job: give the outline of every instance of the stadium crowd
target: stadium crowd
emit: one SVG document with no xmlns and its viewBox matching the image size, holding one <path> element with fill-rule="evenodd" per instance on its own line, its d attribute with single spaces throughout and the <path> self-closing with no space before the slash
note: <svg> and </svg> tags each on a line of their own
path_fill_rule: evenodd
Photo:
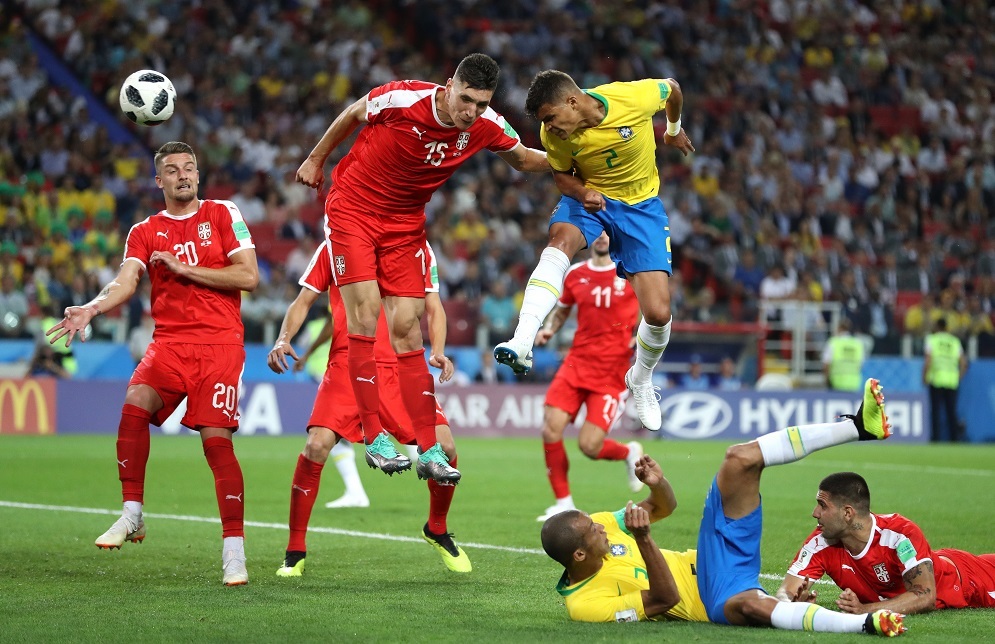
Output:
<svg viewBox="0 0 995 644">
<path fill-rule="evenodd" d="M 856 330 L 896 349 L 898 333 L 924 335 L 941 316 L 955 335 L 983 337 L 982 349 L 993 347 L 995 294 L 995 11 L 983 0 L 939 1 L 636 0 L 370 1 L 299 0 L 69 3 L 56 0 L 23 0 L 0 36 L 0 329 L 5 336 L 25 335 L 25 319 L 89 300 L 115 274 L 127 230 L 159 208 L 150 150 L 169 139 L 191 142 L 199 156 L 202 196 L 236 201 L 257 242 L 264 284 L 244 302 L 248 341 L 262 341 L 265 324 L 279 322 L 320 235 L 322 200 L 294 180 L 296 170 L 333 115 L 372 87 L 396 78 L 446 79 L 464 53 L 482 50 L 503 65 L 494 107 L 508 118 L 526 142 L 537 145 L 537 124 L 524 115 L 525 94 L 534 73 L 545 68 L 562 68 L 588 88 L 612 80 L 675 77 L 685 90 L 684 124 L 699 150 L 687 160 L 661 145 L 658 160 L 675 255 L 672 301 L 676 319 L 714 322 L 756 320 L 761 300 L 839 301 Z M 451 344 L 473 344 L 477 320 L 487 331 L 480 338 L 500 337 L 513 325 L 526 277 L 545 243 L 547 218 L 559 195 L 550 179 L 521 175 L 491 155 L 471 160 L 428 206 L 429 230 L 454 328 Z M 145 67 L 167 72 L 179 93 L 175 115 L 156 129 L 132 128 L 132 142 L 115 144 L 104 124 L 115 117 L 119 82 L 130 72 Z M 29 37 L 32 33 L 54 50 L 80 81 L 108 105 L 108 115 L 92 114 L 81 97 L 52 82 Z M 129 314 L 128 328 L 141 326 L 141 304 Z"/>
</svg>

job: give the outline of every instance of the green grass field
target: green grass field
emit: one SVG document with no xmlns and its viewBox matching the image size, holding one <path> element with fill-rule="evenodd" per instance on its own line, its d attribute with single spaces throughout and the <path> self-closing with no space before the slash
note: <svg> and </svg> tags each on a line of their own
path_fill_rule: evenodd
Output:
<svg viewBox="0 0 995 644">
<path fill-rule="evenodd" d="M 146 489 L 147 540 L 112 551 L 98 551 L 92 540 L 109 526 L 120 509 L 113 436 L 0 437 L 0 639 L 6 642 L 63 641 L 515 641 L 608 641 L 649 638 L 658 641 L 812 641 L 816 635 L 698 624 L 660 623 L 586 625 L 569 622 L 554 587 L 561 570 L 540 552 L 537 517 L 551 501 L 538 439 L 463 439 L 458 443 L 464 480 L 457 491 L 448 526 L 474 563 L 470 575 L 448 573 L 432 548 L 417 538 L 427 514 L 427 490 L 411 473 L 390 478 L 364 467 L 362 473 L 373 507 L 360 510 L 325 510 L 322 503 L 337 497 L 343 487 L 332 465 L 327 468 L 311 525 L 327 531 L 309 534 L 308 570 L 302 579 L 286 580 L 274 576 L 285 547 L 290 477 L 304 438 L 247 438 L 235 440 L 246 481 L 246 540 L 250 585 L 228 589 L 220 584 L 220 531 L 211 475 L 196 437 L 153 437 Z M 994 552 L 995 446 L 850 445 L 821 452 L 799 463 L 770 469 L 764 475 L 763 585 L 771 591 L 814 522 L 810 515 L 818 481 L 832 471 L 856 470 L 869 479 L 873 511 L 904 513 L 922 526 L 934 547 L 953 546 L 977 552 Z M 646 451 L 659 460 L 674 486 L 681 507 L 652 532 L 662 548 L 693 548 L 704 494 L 720 462 L 725 443 L 645 441 Z M 569 447 L 574 500 L 588 510 L 618 509 L 630 498 L 621 464 L 588 462 L 573 445 Z M 995 618 L 993 610 L 943 611 L 907 619 L 910 640 L 944 642 L 990 639 Z M 819 586 L 822 605 L 834 605 L 835 587 Z M 849 641 L 857 636 L 818 635 L 820 641 Z"/>
</svg>

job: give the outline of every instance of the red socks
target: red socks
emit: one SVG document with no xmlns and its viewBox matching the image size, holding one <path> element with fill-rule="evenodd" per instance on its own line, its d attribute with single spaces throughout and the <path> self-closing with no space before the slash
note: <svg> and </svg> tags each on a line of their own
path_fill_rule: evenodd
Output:
<svg viewBox="0 0 995 644">
<path fill-rule="evenodd" d="M 117 457 L 119 476 L 122 486 L 123 501 L 136 501 L 143 504 L 144 486 L 146 467 L 150 451 L 150 412 L 135 405 L 124 404 L 118 431 L 117 448 Z"/>
<path fill-rule="evenodd" d="M 382 430 L 379 415 L 379 397 L 378 384 L 374 381 L 377 373 L 374 351 L 375 338 L 360 335 L 348 334 L 348 365 L 350 377 L 359 412 L 361 424 L 366 444 L 370 444 Z"/>
<path fill-rule="evenodd" d="M 428 485 L 430 496 L 430 502 L 428 524 L 429 531 L 435 534 L 442 534 L 448 532 L 447 525 L 447 518 L 456 487 L 452 485 L 442 485 L 429 478 Z M 453 468 L 457 468 L 457 457 L 453 456 L 449 463 Z"/>
<path fill-rule="evenodd" d="M 436 420 L 436 405 L 434 381 L 428 369 L 424 356 L 424 349 L 420 349 L 398 355 L 398 377 L 403 403 L 411 419 L 418 447 L 425 452 L 436 444 L 435 424 Z"/>
<path fill-rule="evenodd" d="M 570 490 L 567 476 L 569 468 L 569 460 L 562 440 L 554 443 L 544 443 L 545 460 L 547 467 L 547 473 L 555 498 L 560 499 L 570 496 Z"/>
<path fill-rule="evenodd" d="M 241 470 L 233 449 L 232 441 L 224 437 L 216 436 L 204 440 L 203 447 L 206 458 L 215 478 L 215 485 L 223 531 L 223 537 L 244 537 L 244 484 Z"/>
<path fill-rule="evenodd" d="M 298 459 L 297 464 L 293 477 L 290 500 L 289 533 L 289 539 L 287 551 L 306 551 L 305 537 L 310 517 L 317 497 L 321 473 L 325 464 L 309 460 L 302 453 Z"/>
<path fill-rule="evenodd" d="M 613 460 L 611 461 L 625 460 L 629 454 L 629 447 L 611 439 L 605 439 L 602 448 L 594 460 Z"/>
</svg>

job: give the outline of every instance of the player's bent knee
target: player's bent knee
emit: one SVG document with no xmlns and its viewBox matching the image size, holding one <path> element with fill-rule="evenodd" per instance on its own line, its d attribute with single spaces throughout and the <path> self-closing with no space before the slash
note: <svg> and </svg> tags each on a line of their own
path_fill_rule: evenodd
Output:
<svg viewBox="0 0 995 644">
<path fill-rule="evenodd" d="M 722 467 L 727 470 L 731 469 L 743 471 L 760 468 L 763 466 L 763 458 L 762 453 L 759 448 L 755 443 L 745 443 L 731 446 L 727 449 Z"/>
</svg>

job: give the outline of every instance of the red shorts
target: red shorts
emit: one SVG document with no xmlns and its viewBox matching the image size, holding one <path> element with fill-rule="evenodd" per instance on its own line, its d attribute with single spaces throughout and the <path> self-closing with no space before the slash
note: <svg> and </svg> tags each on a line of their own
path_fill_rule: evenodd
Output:
<svg viewBox="0 0 995 644">
<path fill-rule="evenodd" d="M 573 421 L 583 403 L 586 407 L 586 421 L 606 431 L 610 431 L 622 414 L 627 394 L 623 381 L 623 389 L 618 389 L 617 383 L 606 383 L 603 377 L 600 382 L 583 378 L 572 364 L 565 362 L 559 369 L 546 394 L 545 404 L 567 412 Z"/>
<path fill-rule="evenodd" d="M 329 240 L 333 277 L 337 286 L 376 280 L 383 296 L 425 298 L 425 272 L 428 260 L 425 256 L 425 220 L 423 215 L 392 216 L 388 213 L 374 213 L 358 211 L 350 204 L 345 204 L 333 188 L 325 200 L 326 235 Z"/>
<path fill-rule="evenodd" d="M 129 385 L 146 385 L 155 390 L 162 400 L 164 406 L 152 416 L 151 422 L 158 427 L 172 414 L 183 400 L 187 398 L 187 409 L 181 421 L 183 425 L 195 429 L 206 427 L 227 428 L 237 432 L 239 419 L 238 404 L 246 353 L 241 345 L 213 345 L 152 342 L 130 380 Z"/>
<path fill-rule="evenodd" d="M 347 360 L 343 357 L 332 361 L 327 367 L 319 387 L 308 426 L 327 427 L 346 441 L 363 444 L 363 435 L 358 408 L 350 379 Z M 377 363 L 377 374 L 379 379 L 380 409 L 380 420 L 383 427 L 402 444 L 412 444 L 416 443 L 412 425 L 401 399 L 396 366 Z"/>
<path fill-rule="evenodd" d="M 946 557 L 954 563 L 960 575 L 960 589 L 964 597 L 965 607 L 984 608 L 995 608 L 995 562 L 995 554 L 974 555 L 961 550 L 951 549 L 939 549 L 933 554 Z M 952 608 L 958 608 L 962 606 L 948 606 Z"/>
</svg>

